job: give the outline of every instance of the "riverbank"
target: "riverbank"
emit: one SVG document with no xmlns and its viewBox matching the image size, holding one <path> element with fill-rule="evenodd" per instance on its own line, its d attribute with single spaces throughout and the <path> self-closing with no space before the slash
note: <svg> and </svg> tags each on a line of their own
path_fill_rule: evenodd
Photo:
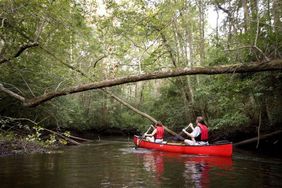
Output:
<svg viewBox="0 0 282 188">
<path fill-rule="evenodd" d="M 56 144 L 47 144 L 42 141 L 33 141 L 25 139 L 24 137 L 20 138 L 16 136 L 12 136 L 6 135 L 7 136 L 0 135 L 0 157 L 3 156 L 20 154 L 43 153 L 47 153 L 54 149 L 58 147 Z M 133 138 L 133 135 L 138 135 L 142 134 L 136 129 L 132 129 L 104 128 L 99 129 L 83 131 L 73 130 L 68 130 L 71 134 L 71 135 L 92 140 L 100 140 L 100 138 L 111 136 Z M 242 130 L 240 129 L 218 130 L 214 130 L 210 132 L 210 143 L 225 140 L 233 142 L 235 144 L 241 141 L 255 137 L 258 134 L 250 128 Z M 266 153 L 280 153 L 279 148 L 282 146 L 281 139 L 282 134 L 278 134 L 273 136 L 266 139 L 261 140 L 257 148 L 257 141 L 240 146 L 239 148 L 246 150 L 261 152 Z M 168 134 L 167 134 L 165 139 L 173 139 L 174 137 Z"/>
<path fill-rule="evenodd" d="M 24 139 L 20 138 L 20 139 L 13 138 L 1 137 L 0 140 L 0 157 L 12 155 L 23 154 L 42 153 L 47 153 L 51 150 L 55 148 L 55 147 L 46 146 L 40 143 L 32 141 L 28 141 Z"/>
</svg>

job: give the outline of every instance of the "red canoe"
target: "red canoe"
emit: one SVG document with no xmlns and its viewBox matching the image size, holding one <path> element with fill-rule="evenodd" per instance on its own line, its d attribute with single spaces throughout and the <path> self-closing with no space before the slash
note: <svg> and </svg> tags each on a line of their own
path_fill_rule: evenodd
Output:
<svg viewBox="0 0 282 188">
<path fill-rule="evenodd" d="M 228 157 L 232 156 L 232 143 L 216 144 L 207 145 L 203 146 L 190 146 L 182 144 L 172 143 L 159 144 L 157 143 L 145 141 L 143 138 L 139 143 L 139 138 L 139 137 L 135 135 L 134 138 L 134 143 L 137 147 L 137 142 L 138 140 L 139 144 L 138 147 L 143 148 L 157 150 L 169 152 L 181 153 L 186 154 L 205 155 L 222 156 Z"/>
</svg>

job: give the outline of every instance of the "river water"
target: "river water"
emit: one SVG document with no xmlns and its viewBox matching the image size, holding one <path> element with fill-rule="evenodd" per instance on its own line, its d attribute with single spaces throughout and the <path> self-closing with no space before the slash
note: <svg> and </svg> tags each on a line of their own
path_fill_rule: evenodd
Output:
<svg viewBox="0 0 282 188">
<path fill-rule="evenodd" d="M 24 188 L 60 188 L 69 187 L 67 188 L 110 187 L 153 187 L 225 187 L 282 187 L 282 159 L 270 157 L 253 155 L 235 151 L 232 158 L 200 156 L 189 155 L 151 151 L 139 148 L 135 149 L 131 139 L 109 139 L 102 140 L 80 146 L 76 146 L 66 147 L 59 151 L 46 154 L 41 154 L 23 155 L 3 157 L 0 158 L 0 188 L 15 188 L 19 187 Z"/>
</svg>

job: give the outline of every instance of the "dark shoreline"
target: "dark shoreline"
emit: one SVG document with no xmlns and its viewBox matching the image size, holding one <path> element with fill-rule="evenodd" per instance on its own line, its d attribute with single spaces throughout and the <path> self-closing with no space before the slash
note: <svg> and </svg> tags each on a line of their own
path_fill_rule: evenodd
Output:
<svg viewBox="0 0 282 188">
<path fill-rule="evenodd" d="M 47 153 L 59 147 L 55 145 L 48 146 L 42 142 L 28 141 L 23 138 L 6 138 L 2 136 L 0 139 L 0 157 L 12 155 L 22 154 L 43 153 Z M 77 136 L 83 138 L 93 140 L 98 140 L 104 137 L 122 137 L 133 138 L 133 135 L 139 135 L 143 134 L 134 129 L 129 130 L 114 128 L 100 128 L 102 129 L 89 130 L 85 131 L 69 130 L 73 136 Z M 251 143 L 235 148 L 237 148 L 249 151 L 253 151 L 258 153 L 275 154 L 281 154 L 280 149 L 282 146 L 281 134 L 279 134 L 274 136 L 260 141 L 259 147 L 256 149 L 256 142 Z M 224 140 L 230 141 L 234 143 L 242 141 L 256 136 L 256 131 L 246 131 L 246 129 L 243 131 L 236 129 L 227 131 L 221 130 L 215 130 L 211 131 L 210 136 L 210 143 L 217 141 Z M 167 134 L 166 137 L 168 139 L 173 139 L 173 137 Z"/>
<path fill-rule="evenodd" d="M 53 147 L 48 147 L 36 142 L 27 141 L 23 139 L 0 139 L 0 157 L 10 156 L 13 155 L 23 154 L 42 153 L 47 153 L 51 150 L 55 148 Z"/>
</svg>

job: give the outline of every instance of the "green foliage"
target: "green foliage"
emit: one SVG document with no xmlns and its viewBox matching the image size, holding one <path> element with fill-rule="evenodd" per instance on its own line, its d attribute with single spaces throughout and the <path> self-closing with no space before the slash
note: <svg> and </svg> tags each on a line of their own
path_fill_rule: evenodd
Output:
<svg viewBox="0 0 282 188">
<path fill-rule="evenodd" d="M 32 142 L 37 141 L 41 141 L 41 138 L 42 132 L 44 129 L 40 126 L 34 126 L 33 128 L 35 132 L 27 136 L 26 139 L 28 141 L 34 141 Z"/>
<path fill-rule="evenodd" d="M 243 12 L 241 3 L 235 0 L 229 8 L 231 18 L 224 17 L 224 24 L 219 26 L 218 34 L 206 36 L 206 28 L 207 20 L 200 20 L 201 11 L 207 11 L 209 7 L 227 6 L 227 1 L 162 1 L 105 1 L 106 12 L 103 16 L 96 14 L 94 10 L 99 10 L 96 2 L 66 0 L 62 1 L 34 0 L 25 1 L 21 0 L 10 1 L 4 0 L 0 2 L 0 61 L 4 61 L 0 66 L 0 83 L 12 91 L 24 96 L 28 99 L 76 85 L 130 75 L 163 70 L 171 70 L 175 68 L 195 66 L 200 64 L 213 66 L 240 63 L 249 63 L 282 57 L 281 48 L 282 35 L 278 27 L 273 25 L 274 15 L 268 13 L 275 10 L 268 10 L 267 1 L 259 2 L 265 5 L 261 7 L 258 14 L 250 7 L 252 19 L 245 29 L 244 19 L 237 17 Z M 194 117 L 201 114 L 206 116 L 211 127 L 218 128 L 228 126 L 240 126 L 258 122 L 259 112 L 263 112 L 265 122 L 272 124 L 281 124 L 280 114 L 282 107 L 280 96 L 282 91 L 281 73 L 249 73 L 212 76 L 196 76 L 168 79 L 115 87 L 110 89 L 115 94 L 139 109 L 149 114 L 169 127 L 176 129 L 194 121 Z M 118 127 L 122 129 L 137 128 L 142 131 L 150 124 L 147 120 L 118 103 L 102 92 L 97 90 L 57 98 L 35 108 L 24 108 L 20 102 L 1 92 L 0 97 L 0 114 L 4 116 L 23 117 L 42 122 L 45 126 L 69 129 L 88 130 L 102 126 L 109 128 Z M 16 53 L 25 45 L 37 42 L 39 46 L 26 49 L 15 58 Z M 28 139 L 39 139 L 41 132 L 38 128 Z M 55 143 L 55 137 L 51 136 L 47 143 Z M 6 122 L 1 120 L 1 126 L 5 129 Z M 72 69 L 80 70 L 85 76 Z M 228 25 L 232 26 L 230 31 Z"/>
<path fill-rule="evenodd" d="M 249 122 L 248 116 L 247 118 L 245 114 L 238 112 L 234 112 L 236 113 L 225 113 L 223 117 L 218 118 L 210 120 L 210 124 L 212 129 L 217 129 L 229 127 L 241 127 L 248 124 Z"/>
<path fill-rule="evenodd" d="M 187 117 L 185 113 L 186 110 L 182 94 L 183 94 L 176 84 L 178 80 L 176 79 L 175 78 L 173 84 L 168 84 L 161 88 L 160 93 L 161 94 L 157 99 L 156 97 L 152 103 L 153 104 L 149 104 L 150 106 L 151 113 L 159 120 L 165 125 L 173 129 L 178 128 L 187 124 L 188 121 L 190 121 Z"/>
<path fill-rule="evenodd" d="M 136 126 L 137 127 L 141 126 L 142 128 L 142 123 L 144 126 L 144 121 L 141 117 L 137 115 L 132 112 L 127 111 L 129 110 L 124 109 L 124 110 L 117 118 L 116 116 L 116 120 L 118 120 L 116 124 L 113 124 L 113 126 L 121 128 L 121 129 L 128 128 Z"/>
<path fill-rule="evenodd" d="M 55 144 L 57 140 L 56 141 L 56 136 L 54 134 L 50 134 L 49 137 L 49 139 L 45 140 L 45 144 L 51 146 Z"/>
<path fill-rule="evenodd" d="M 207 63 L 208 61 L 209 65 L 213 66 L 218 65 L 223 65 L 228 63 L 229 62 L 229 58 L 224 51 L 224 50 L 223 46 L 220 46 L 219 44 L 216 46 L 212 46 L 207 50 L 208 56 Z"/>
</svg>

